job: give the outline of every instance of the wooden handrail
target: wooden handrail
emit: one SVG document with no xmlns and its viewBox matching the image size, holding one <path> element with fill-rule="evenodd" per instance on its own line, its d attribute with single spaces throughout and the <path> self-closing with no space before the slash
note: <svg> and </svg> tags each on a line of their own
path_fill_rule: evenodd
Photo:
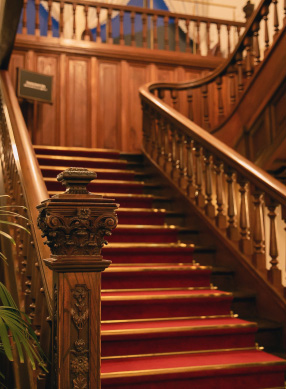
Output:
<svg viewBox="0 0 286 389">
<path fill-rule="evenodd" d="M 150 90 L 152 83 L 142 86 L 139 91 L 142 101 L 155 110 L 159 110 L 161 115 L 184 134 L 184 136 L 191 136 L 193 140 L 197 142 L 211 153 L 214 155 L 254 184 L 258 188 L 267 193 L 284 206 L 286 206 L 286 186 L 284 185 L 274 178 L 264 170 L 260 168 L 227 145 L 212 135 L 205 131 L 199 126 L 171 107 L 154 96 Z"/>
<path fill-rule="evenodd" d="M 57 0 L 48 3 L 47 10 L 48 14 L 47 19 L 47 33 L 41 32 L 41 28 L 39 16 L 40 8 L 40 2 L 35 0 L 35 20 L 32 21 L 26 11 L 27 7 L 27 0 L 24 3 L 22 21 L 22 35 L 28 35 L 27 23 L 35 26 L 34 36 L 44 35 L 49 39 L 54 39 L 53 34 L 53 27 L 51 21 L 54 3 L 58 3 L 59 7 L 59 38 L 82 39 L 86 41 L 94 41 L 98 44 L 106 43 L 111 44 L 118 44 L 121 46 L 127 46 L 166 50 L 184 51 L 188 53 L 192 52 L 198 54 L 211 55 L 216 55 L 221 56 L 220 43 L 220 36 L 221 26 L 225 26 L 228 32 L 227 55 L 231 51 L 237 38 L 231 39 L 230 35 L 231 29 L 235 29 L 235 36 L 239 36 L 241 29 L 245 28 L 245 23 L 235 21 L 184 14 L 126 5 L 108 4 L 101 2 L 92 2 L 88 0 Z M 67 10 L 66 6 L 72 7 L 72 33 L 67 37 L 65 30 L 64 14 Z M 217 44 L 213 44 L 217 49 L 214 54 L 210 45 L 210 27 L 215 25 L 217 38 Z M 82 25 L 78 27 L 76 18 L 77 7 L 82 7 L 84 11 Z M 205 49 L 202 51 L 201 24 L 205 26 L 207 37 L 205 40 Z M 134 25 L 139 21 L 134 17 L 140 15 L 142 22 L 141 37 L 137 34 L 137 30 L 141 28 Z M 91 28 L 89 14 L 92 8 L 95 20 L 94 20 Z M 149 28 L 155 32 L 147 39 L 147 29 Z M 130 32 L 126 33 L 125 29 L 128 23 L 130 23 Z M 190 36 L 190 30 L 192 24 L 194 31 L 194 36 Z M 158 34 L 158 28 L 162 28 L 162 34 Z M 118 15 L 118 21 L 115 23 L 113 19 Z M 148 18 L 152 20 L 148 28 Z M 90 32 L 92 27 L 95 31 L 94 33 Z M 174 43 L 169 35 L 173 36 Z M 103 24 L 101 20 L 105 20 Z"/>
<path fill-rule="evenodd" d="M 48 197 L 48 193 L 37 161 L 23 116 L 8 73 L 7 71 L 1 71 L 1 92 L 5 109 L 6 119 L 10 121 L 11 126 L 8 125 L 9 134 L 16 165 L 20 180 L 20 184 L 23 191 L 23 195 L 25 199 L 25 205 L 28 210 L 31 222 L 32 234 L 34 243 L 41 272 L 43 285 L 48 306 L 49 313 L 52 314 L 52 283 L 51 272 L 43 264 L 43 259 L 49 257 L 50 253 L 49 249 L 45 246 L 39 230 L 35 228 L 37 221 L 38 213 L 35 207 Z"/>
<path fill-rule="evenodd" d="M 201 78 L 181 83 L 165 83 L 167 82 L 153 83 L 148 89 L 166 101 L 171 101 L 166 92 L 176 91 L 177 95 L 177 109 L 184 114 L 209 131 L 214 132 L 218 131 L 227 120 L 228 116 L 232 113 L 246 91 L 251 82 L 264 59 L 268 57 L 271 49 L 275 44 L 279 35 L 285 29 L 285 25 L 279 30 L 278 22 L 275 17 L 277 10 L 277 2 L 270 0 L 262 0 L 248 21 L 244 31 L 231 55 L 217 69 Z M 204 104 L 209 109 L 207 121 L 203 120 L 203 113 L 190 112 L 186 102 L 186 91 L 188 96 L 192 96 L 192 102 L 202 107 Z M 219 104 L 215 106 L 210 102 L 209 89 L 217 98 Z M 273 35 L 270 34 L 269 21 L 273 19 Z M 259 37 L 259 31 L 263 30 L 264 36 Z M 203 89 L 205 89 L 205 100 L 204 98 Z M 264 44 L 264 50 L 260 45 Z"/>
<path fill-rule="evenodd" d="M 213 106 L 217 104 L 220 117 L 225 114 L 221 92 L 223 72 L 232 80 L 228 85 L 230 93 L 230 103 L 234 103 L 233 68 L 232 62 L 238 58 L 240 62 L 240 70 L 242 70 L 242 59 L 238 54 L 247 40 L 247 54 L 243 66 L 244 77 L 248 76 L 255 56 L 258 65 L 259 56 L 257 53 L 254 33 L 258 32 L 257 23 L 268 14 L 269 0 L 263 0 L 249 22 L 236 50 L 225 64 L 203 79 L 191 83 L 175 84 L 165 83 L 147 84 L 139 89 L 143 111 L 143 149 L 147 156 L 192 204 L 202 217 L 216 228 L 217 232 L 238 251 L 243 259 L 250 262 L 262 276 L 267 278 L 280 295 L 284 298 L 284 289 L 282 285 L 278 250 L 280 238 L 276 233 L 277 208 L 283 221 L 286 222 L 286 187 L 221 141 L 202 128 L 210 130 L 211 120 L 209 100 Z M 178 111 L 182 102 L 179 97 L 179 90 L 188 92 L 183 95 L 185 102 L 184 108 L 189 108 L 188 116 Z M 196 103 L 194 89 L 188 87 L 195 86 L 200 88 L 202 103 L 200 107 Z M 210 84 L 214 82 L 218 90 L 217 99 L 208 93 Z M 198 107 L 201 114 L 201 126 L 194 122 L 194 116 Z M 276 20 L 274 28 L 277 40 L 278 29 Z M 236 77 L 237 88 L 243 78 Z M 266 264 L 269 255 L 270 270 Z M 250 55 L 250 47 L 255 55 Z M 264 237 L 269 236 L 269 243 Z M 272 2 L 276 8 L 277 2 Z M 270 234 L 265 233 L 268 228 Z"/>
</svg>

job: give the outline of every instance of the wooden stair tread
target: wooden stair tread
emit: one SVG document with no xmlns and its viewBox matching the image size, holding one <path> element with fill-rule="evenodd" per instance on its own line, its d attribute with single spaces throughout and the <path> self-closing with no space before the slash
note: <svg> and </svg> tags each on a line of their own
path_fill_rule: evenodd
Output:
<svg viewBox="0 0 286 389">
<path fill-rule="evenodd" d="M 103 323 L 101 326 L 101 332 L 103 336 L 110 335 L 115 335 L 127 333 L 128 334 L 148 333 L 178 331 L 182 331 L 205 332 L 209 330 L 251 329 L 255 331 L 257 326 L 255 322 L 250 322 L 235 318 L 194 319 L 190 318 L 191 319 L 163 320 L 159 321 L 151 320 L 143 322 L 115 322 Z"/>
<path fill-rule="evenodd" d="M 205 370 L 211 370 L 235 368 L 260 367 L 264 369 L 268 367 L 280 366 L 281 368 L 286 366 L 286 361 L 274 356 L 259 350 L 240 350 L 236 351 L 230 351 L 220 352 L 218 357 L 218 353 L 214 352 L 202 353 L 183 354 L 175 356 L 166 355 L 162 356 L 131 358 L 122 358 L 107 360 L 102 359 L 102 379 L 110 377 L 114 377 L 150 374 L 170 374 L 175 370 L 183 372 L 190 372 L 200 370 L 203 375 Z"/>
</svg>

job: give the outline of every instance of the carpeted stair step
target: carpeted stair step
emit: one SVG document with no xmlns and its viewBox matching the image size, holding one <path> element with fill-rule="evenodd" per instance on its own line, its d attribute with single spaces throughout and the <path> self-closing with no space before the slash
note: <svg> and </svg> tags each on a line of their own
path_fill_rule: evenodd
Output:
<svg viewBox="0 0 286 389">
<path fill-rule="evenodd" d="M 256 324 L 231 317 L 226 317 L 222 318 L 202 318 L 198 319 L 188 318 L 165 319 L 161 320 L 129 321 L 115 321 L 103 322 L 101 327 L 102 347 L 102 356 L 136 355 L 162 353 L 207 350 L 246 348 L 251 348 L 255 343 L 255 335 L 257 328 Z"/>
<path fill-rule="evenodd" d="M 185 353 L 174 355 L 158 355 L 142 357 L 121 357 L 102 360 L 101 372 L 102 389 L 109 389 L 113 388 L 120 389 L 179 389 L 177 388 L 186 389 L 190 388 L 201 389 L 240 389 L 245 388 L 250 389 L 275 388 L 284 388 L 284 374 L 286 362 L 277 357 L 256 349 L 246 350 L 241 350 L 232 350 L 220 352 Z"/>
<path fill-rule="evenodd" d="M 178 243 L 128 243 L 111 243 L 103 249 L 102 252 L 103 257 L 115 263 L 161 263 L 159 262 L 167 263 L 171 262 L 172 263 L 176 262 L 183 263 L 191 263 L 193 259 L 194 246 Z"/>
<path fill-rule="evenodd" d="M 97 176 L 96 180 L 123 180 L 127 181 L 134 180 L 135 176 L 135 172 L 131 170 L 115 169 L 101 169 L 97 168 L 96 171 Z M 66 167 L 64 166 L 49 166 L 42 165 L 40 168 L 44 177 L 54 178 L 60 173 L 66 169 Z"/>
<path fill-rule="evenodd" d="M 36 154 L 40 155 L 61 156 L 96 158 L 117 159 L 121 158 L 121 153 L 117 150 L 105 149 L 91 148 L 75 147 L 53 146 L 34 145 L 34 149 Z"/>
<path fill-rule="evenodd" d="M 146 288 L 164 288 L 187 287 L 210 287 L 210 282 L 211 268 L 194 264 L 160 263 L 162 264 L 142 264 L 144 265 L 136 264 L 117 264 L 119 265 L 112 264 L 102 275 L 102 289 L 115 289 Z"/>
<path fill-rule="evenodd" d="M 186 289 L 176 290 L 138 291 L 134 290 L 130 291 L 115 291 L 102 293 L 102 320 L 119 320 L 136 319 L 178 317 L 221 315 L 226 315 L 230 313 L 230 308 L 233 294 L 213 289 L 193 290 Z"/>
<path fill-rule="evenodd" d="M 67 168 L 74 167 L 80 167 L 87 168 L 95 170 L 98 168 L 115 169 L 123 169 L 127 168 L 127 161 L 117 159 L 97 158 L 82 157 L 70 156 L 46 155 L 38 154 L 37 157 L 39 165 L 48 166 L 63 166 Z"/>
<path fill-rule="evenodd" d="M 95 180 L 88 185 L 88 190 L 95 193 L 102 192 L 126 193 L 142 194 L 144 189 L 144 182 L 135 181 L 103 180 Z M 55 190 L 59 191 L 63 188 L 62 184 L 53 178 L 44 178 L 46 185 L 48 190 Z"/>
<path fill-rule="evenodd" d="M 120 207 L 117 211 L 118 218 L 119 224 L 146 225 L 163 225 L 164 223 L 167 212 L 165 209 L 147 208 L 149 209 L 143 208 L 122 208 Z"/>
<path fill-rule="evenodd" d="M 168 202 L 170 199 L 160 196 L 155 196 L 148 194 L 136 194 L 114 193 L 109 193 L 97 192 L 97 194 L 101 195 L 106 198 L 113 199 L 118 203 L 119 203 L 121 208 L 146 208 L 144 209 L 152 208 L 153 202 Z M 62 191 L 49 191 L 49 195 L 51 196 L 62 193 Z"/>
<path fill-rule="evenodd" d="M 111 235 L 108 240 L 111 243 L 116 242 L 125 243 L 130 241 L 135 243 L 139 242 L 154 243 L 173 243 L 177 242 L 178 238 L 178 229 L 174 226 L 164 225 L 155 226 L 157 225 L 129 225 L 119 224 L 119 226 L 115 229 Z"/>
</svg>

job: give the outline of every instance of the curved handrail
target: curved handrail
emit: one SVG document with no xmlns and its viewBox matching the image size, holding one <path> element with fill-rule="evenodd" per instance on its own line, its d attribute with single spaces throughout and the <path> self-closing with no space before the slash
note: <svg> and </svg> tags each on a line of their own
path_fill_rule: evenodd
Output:
<svg viewBox="0 0 286 389">
<path fill-rule="evenodd" d="M 15 94 L 14 89 L 7 71 L 0 71 L 0 88 L 3 100 L 4 110 L 4 114 L 6 114 L 6 119 L 11 147 L 13 154 L 10 158 L 13 159 L 21 182 L 13 184 L 20 186 L 25 200 L 24 203 L 27 208 L 31 222 L 31 228 L 33 244 L 36 250 L 37 261 L 41 272 L 42 282 L 47 304 L 49 314 L 52 315 L 52 273 L 44 264 L 43 260 L 50 257 L 50 250 L 44 243 L 40 231 L 37 227 L 37 222 L 38 212 L 36 206 L 49 197 L 33 148 L 23 116 Z M 10 151 L 6 150 L 7 154 Z"/>
<path fill-rule="evenodd" d="M 141 99 L 143 111 L 143 150 L 148 156 L 174 184 L 189 201 L 193 203 L 199 213 L 214 226 L 222 238 L 227 240 L 243 259 L 255 267 L 260 275 L 270 281 L 281 297 L 285 297 L 279 267 L 278 248 L 279 242 L 283 242 L 276 232 L 276 207 L 281 208 L 280 214 L 285 223 L 286 217 L 286 187 L 271 176 L 185 116 L 153 94 L 150 90 L 152 83 L 140 88 L 139 92 Z M 269 255 L 271 268 L 267 270 L 267 255 Z M 269 244 L 265 238 L 267 229 L 269 229 Z"/>
<path fill-rule="evenodd" d="M 242 175 L 254 185 L 262 191 L 267 193 L 282 205 L 286 207 L 286 186 L 284 185 L 274 178 L 264 170 L 260 168 L 227 145 L 226 144 L 207 132 L 173 108 L 161 101 L 150 92 L 151 83 L 141 87 L 139 91 L 142 101 L 147 103 L 152 108 L 158 111 L 165 119 L 170 121 L 170 123 L 181 131 L 186 137 L 190 137 L 217 158 L 224 162 L 236 172 Z"/>
<path fill-rule="evenodd" d="M 220 65 L 214 71 L 207 75 L 199 79 L 194 80 L 186 82 L 176 83 L 170 83 L 164 82 L 154 83 L 150 84 L 149 90 L 152 91 L 163 89 L 167 90 L 168 89 L 183 90 L 200 87 L 211 82 L 216 80 L 218 76 L 221 76 L 227 72 L 229 66 L 236 63 L 236 56 L 243 46 L 243 42 L 247 36 L 252 35 L 252 26 L 254 22 L 260 22 L 263 17 L 261 12 L 264 7 L 269 5 L 272 0 L 262 0 L 253 14 L 252 14 L 247 23 L 244 31 L 240 37 L 231 55 Z"/>
<path fill-rule="evenodd" d="M 210 73 L 200 78 L 186 82 L 176 83 L 159 82 L 149 85 L 149 90 L 157 95 L 166 101 L 172 102 L 174 107 L 189 118 L 209 131 L 214 132 L 218 130 L 237 105 L 259 66 L 261 63 L 261 39 L 264 40 L 264 57 L 266 58 L 271 47 L 275 42 L 279 32 L 279 23 L 277 1 L 267 0 L 262 0 L 250 18 L 240 39 L 231 55 L 216 69 Z M 269 24 L 268 20 L 270 11 L 273 15 L 273 27 L 274 33 L 272 38 L 269 32 Z M 259 37 L 259 32 L 262 28 L 262 20 L 264 20 L 263 27 L 264 37 Z M 211 98 L 216 95 L 217 104 L 214 106 Z M 195 104 L 201 108 L 199 114 L 194 108 Z M 166 91 L 170 91 L 170 97 L 166 96 Z M 187 99 L 184 93 L 182 93 L 187 91 Z M 269 8 L 272 2 L 273 7 Z"/>
</svg>

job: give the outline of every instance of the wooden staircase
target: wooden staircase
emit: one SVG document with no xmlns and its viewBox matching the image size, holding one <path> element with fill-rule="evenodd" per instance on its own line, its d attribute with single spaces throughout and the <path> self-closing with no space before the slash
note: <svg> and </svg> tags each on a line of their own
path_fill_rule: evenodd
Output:
<svg viewBox="0 0 286 389">
<path fill-rule="evenodd" d="M 233 270 L 218 265 L 216 247 L 213 237 L 204 231 L 194 214 L 191 223 L 177 206 L 175 198 L 170 196 L 170 190 L 161 179 L 153 174 L 140 155 L 121 155 L 118 151 L 106 150 L 34 146 L 49 195 L 57 194 L 63 187 L 54 179 L 58 173 L 70 166 L 86 167 L 97 172 L 97 179 L 89 185 L 89 190 L 114 199 L 121 205 L 118 211 L 119 225 L 108 239 L 110 243 L 103 250 L 103 258 L 112 260 L 112 264 L 102 275 L 102 357 L 101 374 L 102 388 L 187 388 L 283 388 L 286 362 L 261 350 L 256 342 L 255 335 L 265 341 L 266 346 L 272 349 L 281 345 L 281 329 L 279 324 L 259 320 L 263 325 L 258 332 L 255 310 L 255 294 L 251 291 L 239 290 L 235 284 Z M 249 317 L 251 321 L 243 320 L 243 315 Z M 265 328 L 271 331 L 265 336 Z"/>
</svg>

